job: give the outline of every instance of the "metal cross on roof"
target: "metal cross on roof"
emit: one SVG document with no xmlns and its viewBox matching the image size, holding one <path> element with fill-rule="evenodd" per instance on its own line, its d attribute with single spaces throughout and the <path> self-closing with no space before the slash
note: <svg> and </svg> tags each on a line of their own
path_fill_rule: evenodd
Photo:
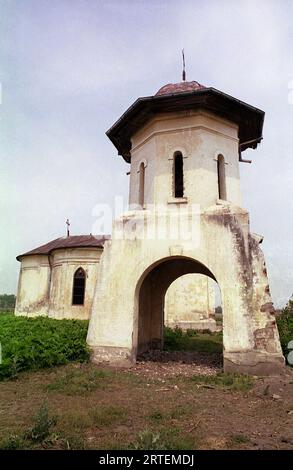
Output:
<svg viewBox="0 0 293 470">
<path fill-rule="evenodd" d="M 70 223 L 69 219 L 66 220 L 67 230 L 67 237 L 71 236 L 70 235 L 69 226 L 70 228 Z"/>
<path fill-rule="evenodd" d="M 182 81 L 185 81 L 186 79 L 185 63 L 185 60 L 184 49 L 182 49 L 182 54 L 183 66 L 182 77 Z"/>
</svg>

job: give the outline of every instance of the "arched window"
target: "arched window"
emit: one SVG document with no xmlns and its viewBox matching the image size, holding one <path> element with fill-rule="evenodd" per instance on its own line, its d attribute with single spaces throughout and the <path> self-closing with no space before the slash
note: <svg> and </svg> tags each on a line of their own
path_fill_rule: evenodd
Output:
<svg viewBox="0 0 293 470">
<path fill-rule="evenodd" d="M 219 199 L 226 200 L 227 196 L 226 191 L 226 187 L 225 168 L 225 160 L 223 156 L 222 155 L 218 155 L 217 163 L 218 183 L 218 193 Z"/>
<path fill-rule="evenodd" d="M 76 271 L 74 275 L 73 284 L 72 304 L 75 305 L 83 305 L 84 303 L 85 291 L 85 283 L 86 277 L 85 272 L 81 267 L 76 270 Z"/>
<path fill-rule="evenodd" d="M 176 152 L 174 153 L 173 164 L 173 180 L 174 196 L 175 198 L 179 198 L 183 197 L 184 193 L 184 187 L 183 166 L 183 157 L 181 152 Z"/>
<path fill-rule="evenodd" d="M 144 204 L 144 200 L 145 184 L 145 166 L 144 162 L 142 162 L 139 167 L 139 204 L 143 209 Z"/>
</svg>

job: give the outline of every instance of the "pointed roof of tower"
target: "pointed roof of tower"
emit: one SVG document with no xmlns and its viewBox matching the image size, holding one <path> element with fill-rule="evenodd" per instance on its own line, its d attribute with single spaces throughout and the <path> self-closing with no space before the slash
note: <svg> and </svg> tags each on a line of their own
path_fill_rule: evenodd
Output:
<svg viewBox="0 0 293 470">
<path fill-rule="evenodd" d="M 170 83 L 165 85 L 159 89 L 155 96 L 162 95 L 179 93 L 193 91 L 203 89 L 206 87 L 195 81 L 183 81 L 179 83 Z"/>
<path fill-rule="evenodd" d="M 114 124 L 106 133 L 106 134 L 118 150 L 118 154 L 122 156 L 126 162 L 130 163 L 131 159 L 131 150 L 132 146 L 131 139 L 133 135 L 158 113 L 164 113 L 194 110 L 205 110 L 238 125 L 238 131 L 239 143 L 242 151 L 248 148 L 256 148 L 262 137 L 263 122 L 265 113 L 261 110 L 220 91 L 211 87 L 206 87 L 195 81 L 181 81 L 183 82 L 172 84 L 167 84 L 160 88 L 154 96 L 142 97 L 137 99 Z"/>
</svg>

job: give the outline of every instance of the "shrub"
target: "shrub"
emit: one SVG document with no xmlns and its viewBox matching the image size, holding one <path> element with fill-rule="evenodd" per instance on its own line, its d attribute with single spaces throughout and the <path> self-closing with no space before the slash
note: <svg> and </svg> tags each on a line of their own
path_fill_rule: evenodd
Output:
<svg viewBox="0 0 293 470">
<path fill-rule="evenodd" d="M 167 327 L 164 328 L 164 349 L 169 350 L 175 350 L 179 347 L 180 341 L 183 335 L 183 333 L 182 329 L 176 326 L 174 329 Z"/>
<path fill-rule="evenodd" d="M 13 294 L 1 294 L 0 297 L 0 310 L 13 310 L 15 306 L 16 298 L 17 297 Z"/>
<path fill-rule="evenodd" d="M 289 341 L 293 340 L 293 295 L 280 315 L 277 319 L 277 321 L 279 332 L 282 349 L 286 358 L 289 352 L 287 348 Z"/>
<path fill-rule="evenodd" d="M 160 433 L 155 433 L 152 431 L 148 430 L 144 430 L 139 433 L 136 441 L 134 444 L 134 449 L 137 450 L 164 450 L 166 445 L 162 442 L 161 438 Z"/>
<path fill-rule="evenodd" d="M 9 436 L 0 441 L 0 450 L 19 450 L 24 448 L 25 446 L 25 442 L 21 436 L 15 435 L 9 435 Z"/>
<path fill-rule="evenodd" d="M 174 329 L 168 328 L 170 327 L 165 327 L 164 332 L 164 349 L 168 351 L 195 351 L 209 353 L 222 353 L 223 348 L 222 339 L 222 332 L 216 332 L 212 333 L 209 331 L 206 333 L 199 331 L 190 329 L 185 332 L 181 329 L 177 327 Z"/>
<path fill-rule="evenodd" d="M 197 335 L 197 331 L 193 329 L 187 329 L 186 331 L 186 335 L 190 337 L 193 337 Z"/>
<path fill-rule="evenodd" d="M 74 434 L 73 435 L 67 436 L 66 437 L 61 439 L 61 447 L 65 450 L 87 450 L 87 445 L 85 440 L 82 436 Z"/>
<path fill-rule="evenodd" d="M 57 420 L 56 416 L 50 417 L 49 416 L 48 402 L 44 401 L 35 416 L 33 417 L 34 425 L 27 431 L 25 435 L 26 439 L 30 439 L 31 441 L 42 442 L 51 435 L 51 427 L 56 425 Z"/>
<path fill-rule="evenodd" d="M 182 436 L 180 429 L 173 426 L 168 427 L 160 428 L 158 433 L 151 430 L 146 429 L 140 432 L 137 437 L 135 442 L 131 444 L 130 448 L 133 448 L 137 450 L 187 450 L 194 449 L 195 445 L 194 438 L 188 434 L 184 433 Z"/>
<path fill-rule="evenodd" d="M 64 364 L 70 361 L 87 361 L 89 358 L 89 352 L 86 342 L 86 337 L 88 325 L 88 321 L 76 320 L 57 320 L 44 317 L 29 318 L 27 317 L 16 317 L 12 315 L 0 315 L 0 341 L 2 349 L 2 362 L 0 365 L 0 379 L 16 376 L 19 371 L 32 369 L 32 370 Z"/>
</svg>

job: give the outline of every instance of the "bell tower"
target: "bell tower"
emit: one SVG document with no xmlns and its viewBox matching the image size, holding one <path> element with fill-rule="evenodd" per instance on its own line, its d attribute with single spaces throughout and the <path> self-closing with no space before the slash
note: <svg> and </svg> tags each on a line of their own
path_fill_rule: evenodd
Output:
<svg viewBox="0 0 293 470">
<path fill-rule="evenodd" d="M 108 131 L 107 135 L 130 167 L 129 211 L 114 221 L 112 240 L 106 242 L 101 261 L 87 341 L 92 348 L 94 362 L 106 361 L 123 365 L 134 363 L 138 354 L 152 348 L 162 347 L 163 337 L 164 299 L 169 285 L 178 277 L 191 273 L 205 274 L 218 283 L 221 290 L 223 313 L 224 371 L 263 374 L 278 373 L 284 365 L 269 287 L 264 258 L 259 245 L 263 238 L 250 232 L 248 211 L 242 208 L 238 165 L 243 161 L 241 152 L 248 148 L 256 148 L 262 138 L 264 112 L 215 89 L 205 87 L 197 82 L 184 82 L 165 85 L 153 96 L 139 98 Z"/>
<path fill-rule="evenodd" d="M 164 112 L 153 115 L 143 127 L 138 129 L 132 136 L 131 140 L 130 205 L 141 205 L 142 192 L 144 205 L 169 204 L 199 204 L 203 208 L 216 204 L 218 200 L 228 201 L 241 207 L 240 183 L 239 178 L 239 149 L 238 126 L 235 122 L 213 114 L 202 106 L 181 108 L 172 112 Z M 195 82 L 184 82 L 178 85 L 167 85 L 161 88 L 155 96 L 159 103 L 169 97 L 186 98 L 186 92 L 198 96 L 207 89 Z"/>
</svg>

